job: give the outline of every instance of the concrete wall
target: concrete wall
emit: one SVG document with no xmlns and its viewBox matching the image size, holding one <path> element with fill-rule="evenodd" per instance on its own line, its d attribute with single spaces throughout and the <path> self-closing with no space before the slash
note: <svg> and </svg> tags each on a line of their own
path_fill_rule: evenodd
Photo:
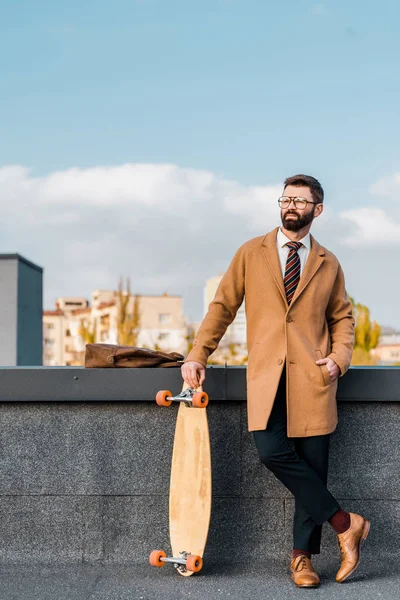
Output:
<svg viewBox="0 0 400 600">
<path fill-rule="evenodd" d="M 146 562 L 149 551 L 155 548 L 169 549 L 168 526 L 168 497 L 171 454 L 177 406 L 161 410 L 151 399 L 159 388 L 180 390 L 179 369 L 102 369 L 55 368 L 51 369 L 0 369 L 0 397 L 2 420 L 0 431 L 0 562 L 20 564 L 34 562 L 93 562 L 134 564 Z M 208 410 L 212 450 L 213 496 L 211 524 L 205 559 L 212 562 L 239 561 L 287 555 L 291 548 L 292 496 L 260 463 L 247 426 L 244 383 L 245 369 L 208 368 L 207 385 L 212 400 Z M 329 487 L 347 510 L 360 511 L 373 520 L 368 549 L 382 556 L 396 552 L 400 542 L 400 484 L 398 467 L 400 456 L 400 369 L 352 369 L 339 385 L 339 428 L 332 437 Z M 324 552 L 336 552 L 334 535 L 327 525 L 324 535 Z M 373 399 L 373 379 L 378 383 L 381 396 Z M 20 395 L 20 402 L 14 402 L 13 394 Z M 114 390 L 114 400 L 109 398 L 110 390 Z M 14 381 L 13 392 L 6 391 Z M 120 401 L 130 396 L 133 401 Z"/>
</svg>

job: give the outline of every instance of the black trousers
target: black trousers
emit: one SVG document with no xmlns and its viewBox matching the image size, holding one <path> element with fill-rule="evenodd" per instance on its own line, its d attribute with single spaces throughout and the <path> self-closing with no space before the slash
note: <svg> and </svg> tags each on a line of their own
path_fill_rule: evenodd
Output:
<svg viewBox="0 0 400 600">
<path fill-rule="evenodd" d="M 293 547 L 315 554 L 320 553 L 320 547 L 322 528 L 322 524 L 330 518 L 341 507 L 326 487 L 327 481 L 329 446 L 329 435 L 325 435 L 301 438 L 287 438 L 286 390 L 286 369 L 284 369 L 280 382 L 272 411 L 266 430 L 253 432 L 255 443 L 261 460 L 265 465 L 289 490 L 295 496 L 295 511 L 293 527 Z"/>
</svg>

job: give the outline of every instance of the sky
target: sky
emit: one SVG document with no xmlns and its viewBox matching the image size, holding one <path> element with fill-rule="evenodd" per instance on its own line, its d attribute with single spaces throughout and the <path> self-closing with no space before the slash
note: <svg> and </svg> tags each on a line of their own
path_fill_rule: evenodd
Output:
<svg viewBox="0 0 400 600">
<path fill-rule="evenodd" d="M 130 277 L 134 293 L 183 295 L 185 316 L 195 321 L 203 317 L 203 288 L 206 279 L 225 271 L 238 246 L 280 224 L 278 201 L 285 177 L 298 173 L 314 175 L 325 188 L 325 210 L 311 230 L 320 243 L 335 253 L 344 268 L 348 293 L 357 301 L 367 305 L 377 322 L 400 329 L 398 252 L 400 248 L 400 79 L 398 75 L 400 4 L 395 0 L 334 1 L 278 0 L 58 0 L 2 0 L 0 8 L 0 253 L 19 253 L 44 268 L 44 308 L 53 308 L 57 296 L 90 296 L 94 289 L 116 289 L 120 277 Z"/>
</svg>

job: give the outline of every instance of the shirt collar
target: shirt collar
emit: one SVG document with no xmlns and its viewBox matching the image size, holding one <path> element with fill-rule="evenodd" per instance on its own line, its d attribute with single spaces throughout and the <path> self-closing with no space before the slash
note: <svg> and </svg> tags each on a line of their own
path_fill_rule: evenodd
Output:
<svg viewBox="0 0 400 600">
<path fill-rule="evenodd" d="M 280 247 L 282 247 L 286 244 L 291 241 L 282 231 L 279 227 L 277 234 L 277 242 Z M 309 251 L 311 247 L 311 245 L 310 233 L 307 234 L 307 235 L 300 240 L 298 241 L 301 242 Z"/>
</svg>

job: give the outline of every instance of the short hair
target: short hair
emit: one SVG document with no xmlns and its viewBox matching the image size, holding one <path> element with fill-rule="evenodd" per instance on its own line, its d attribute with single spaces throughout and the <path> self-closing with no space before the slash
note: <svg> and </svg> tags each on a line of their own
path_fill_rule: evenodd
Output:
<svg viewBox="0 0 400 600">
<path fill-rule="evenodd" d="M 288 185 L 308 187 L 310 190 L 313 198 L 315 202 L 319 203 L 323 203 L 324 197 L 324 192 L 322 187 L 318 180 L 311 176 L 302 174 L 298 174 L 287 178 L 284 183 L 284 187 L 285 189 Z"/>
</svg>

